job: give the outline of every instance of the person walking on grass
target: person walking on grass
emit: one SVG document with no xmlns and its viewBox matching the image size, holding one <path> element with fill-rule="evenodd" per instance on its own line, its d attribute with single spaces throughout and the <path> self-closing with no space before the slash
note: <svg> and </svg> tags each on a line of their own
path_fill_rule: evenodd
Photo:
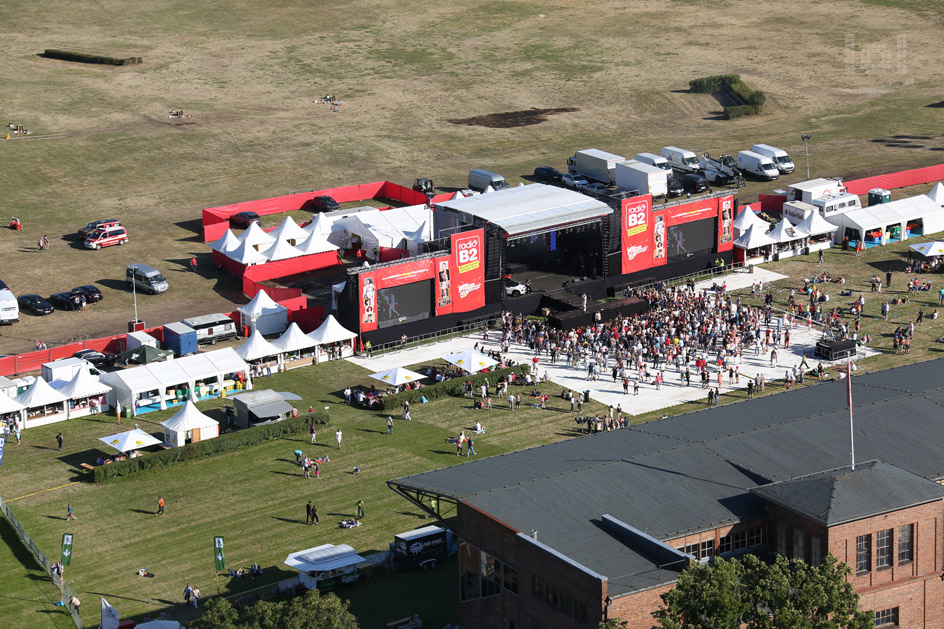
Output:
<svg viewBox="0 0 944 629">
<path fill-rule="evenodd" d="M 317 507 L 315 503 L 311 503 L 311 523 L 312 525 L 320 523 Z"/>
<path fill-rule="evenodd" d="M 185 604 L 189 604 L 192 596 L 193 588 L 189 583 L 187 583 L 184 590 L 183 595 L 185 600 Z"/>
<path fill-rule="evenodd" d="M 58 444 L 58 451 L 62 451 L 63 449 L 63 443 L 64 439 L 62 433 L 60 432 L 56 435 L 56 439 Z"/>
<path fill-rule="evenodd" d="M 312 522 L 313 518 L 312 517 L 312 502 L 313 501 L 309 500 L 306 506 L 306 519 L 305 524 L 308 525 Z"/>
<path fill-rule="evenodd" d="M 467 441 L 467 451 L 466 456 L 468 457 L 472 455 L 476 455 L 476 453 L 474 449 L 474 440 L 470 437 Z"/>
<path fill-rule="evenodd" d="M 200 597 L 200 591 L 195 585 L 192 589 L 191 597 L 191 601 L 195 609 L 199 608 L 198 607 L 198 601 Z"/>
<path fill-rule="evenodd" d="M 393 434 L 394 425 L 393 420 L 391 415 L 388 415 L 387 420 L 387 427 L 386 434 Z"/>
<path fill-rule="evenodd" d="M 316 443 L 317 431 L 314 423 L 312 420 L 312 424 L 310 426 L 311 443 L 313 444 Z M 310 409 L 310 414 L 313 414 L 313 409 Z"/>
<path fill-rule="evenodd" d="M 161 516 L 165 515 L 165 502 L 162 495 L 160 497 L 159 495 L 158 505 L 158 509 L 156 515 L 160 515 Z"/>
<path fill-rule="evenodd" d="M 361 499 L 355 504 L 355 519 L 364 519 L 365 515 L 364 501 Z"/>
<path fill-rule="evenodd" d="M 335 434 L 336 438 L 337 447 L 340 451 L 343 437 L 342 429 L 338 428 Z"/>
<path fill-rule="evenodd" d="M 77 519 L 74 513 L 71 503 L 67 503 L 67 513 L 66 520 L 75 520 Z"/>
</svg>

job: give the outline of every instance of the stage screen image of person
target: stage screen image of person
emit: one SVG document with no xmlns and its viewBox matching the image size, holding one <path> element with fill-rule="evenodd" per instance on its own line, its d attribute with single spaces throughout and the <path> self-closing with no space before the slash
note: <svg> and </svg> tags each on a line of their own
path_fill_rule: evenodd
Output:
<svg viewBox="0 0 944 629">
<path fill-rule="evenodd" d="M 379 326 L 384 327 L 431 317 L 434 289 L 432 279 L 378 290 L 377 313 Z"/>
<path fill-rule="evenodd" d="M 693 256 L 706 254 L 714 250 L 716 233 L 715 220 L 702 220 L 670 226 L 667 231 L 668 262 L 672 262 L 686 259 Z"/>
</svg>

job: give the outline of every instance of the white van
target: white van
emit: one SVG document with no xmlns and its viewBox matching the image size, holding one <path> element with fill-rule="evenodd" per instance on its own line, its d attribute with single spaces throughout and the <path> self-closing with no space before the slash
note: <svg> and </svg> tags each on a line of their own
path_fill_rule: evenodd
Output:
<svg viewBox="0 0 944 629">
<path fill-rule="evenodd" d="M 749 173 L 766 180 L 772 181 L 779 178 L 779 171 L 777 167 L 770 158 L 751 151 L 740 151 L 737 156 L 737 167 L 743 172 Z"/>
<path fill-rule="evenodd" d="M 784 174 L 789 174 L 794 172 L 795 166 L 787 152 L 781 149 L 765 144 L 756 144 L 751 147 L 751 151 L 770 158 L 777 167 L 780 172 Z"/>
<path fill-rule="evenodd" d="M 154 294 L 162 293 L 168 290 L 169 284 L 162 274 L 155 268 L 142 264 L 132 264 L 127 267 L 126 272 L 126 281 L 129 287 L 133 285 L 139 290 Z"/>
<path fill-rule="evenodd" d="M 661 149 L 661 156 L 666 159 L 669 165 L 673 168 L 685 172 L 696 173 L 699 169 L 699 161 L 694 152 L 676 147 L 669 146 Z"/>
<path fill-rule="evenodd" d="M 644 152 L 635 155 L 635 160 L 670 172 L 672 171 L 672 167 L 665 158 L 655 154 Z"/>
<path fill-rule="evenodd" d="M 508 183 L 502 175 L 483 169 L 474 169 L 469 171 L 468 183 L 468 187 L 473 190 L 480 192 L 484 192 L 489 186 L 494 190 L 499 190 L 509 188 Z"/>
<path fill-rule="evenodd" d="M 220 313 L 184 319 L 183 323 L 196 331 L 198 343 L 205 343 L 215 344 L 219 341 L 237 337 L 237 330 L 235 322 L 230 318 Z"/>
<path fill-rule="evenodd" d="M 0 292 L 0 325 L 9 325 L 19 321 L 19 309 L 17 299 L 9 289 L 2 289 Z"/>
</svg>

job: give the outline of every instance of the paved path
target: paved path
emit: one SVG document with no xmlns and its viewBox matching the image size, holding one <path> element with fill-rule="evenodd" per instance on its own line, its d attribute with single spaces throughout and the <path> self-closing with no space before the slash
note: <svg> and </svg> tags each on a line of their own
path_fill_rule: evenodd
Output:
<svg viewBox="0 0 944 629">
<path fill-rule="evenodd" d="M 563 359 L 551 365 L 547 356 L 542 356 L 539 363 L 541 376 L 546 371 L 551 382 L 558 386 L 579 391 L 590 390 L 592 399 L 611 406 L 621 405 L 629 415 L 638 415 L 692 401 L 707 399 L 707 390 L 701 388 L 699 375 L 691 365 L 691 386 L 684 387 L 673 365 L 665 369 L 665 381 L 660 391 L 650 382 L 640 382 L 639 396 L 633 396 L 631 385 L 629 395 L 623 394 L 622 383 L 614 382 L 608 370 L 596 381 L 587 381 L 585 368 L 566 368 Z M 805 353 L 810 368 L 814 368 L 819 361 L 812 357 L 816 342 L 821 339 L 821 334 L 815 327 L 811 330 L 805 326 L 795 325 L 791 331 L 791 344 L 789 348 L 777 347 L 778 359 L 776 366 L 770 366 L 770 352 L 756 356 L 753 349 L 748 349 L 742 358 L 740 383 L 729 382 L 725 372 L 720 389 L 722 393 L 746 388 L 746 376 L 752 377 L 761 372 L 767 382 L 784 379 L 786 370 L 800 363 Z M 483 341 L 481 333 L 469 335 L 372 358 L 353 357 L 348 360 L 373 372 L 430 361 L 477 344 L 496 349 L 500 342 L 501 331 L 491 331 L 488 341 Z M 729 290 L 749 288 L 752 282 L 769 282 L 781 279 L 786 276 L 756 268 L 754 273 L 736 272 L 695 285 L 698 290 L 709 288 L 715 282 L 726 281 Z M 526 346 L 512 345 L 508 355 L 514 362 L 531 364 L 533 356 Z M 874 355 L 879 352 L 859 347 L 858 359 Z M 717 370 L 709 368 L 712 386 L 717 387 Z"/>
</svg>

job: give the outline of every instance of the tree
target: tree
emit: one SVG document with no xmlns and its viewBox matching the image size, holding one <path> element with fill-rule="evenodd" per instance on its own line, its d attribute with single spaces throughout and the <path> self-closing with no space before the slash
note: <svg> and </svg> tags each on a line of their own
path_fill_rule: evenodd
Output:
<svg viewBox="0 0 944 629">
<path fill-rule="evenodd" d="M 598 629 L 626 629 L 628 622 L 623 620 L 619 617 L 615 617 L 599 623 L 598 625 Z"/>
<path fill-rule="evenodd" d="M 676 587 L 660 596 L 665 607 L 653 613 L 659 629 L 707 628 L 788 629 L 868 629 L 874 626 L 874 614 L 870 611 L 858 611 L 859 598 L 846 578 L 852 571 L 829 554 L 820 566 L 812 566 L 801 561 L 792 563 L 780 554 L 769 564 L 750 554 L 740 560 L 716 558 L 710 563 L 693 563 L 681 573 Z"/>
<path fill-rule="evenodd" d="M 318 590 L 309 590 L 302 595 L 287 601 L 276 602 L 260 601 L 237 612 L 226 599 L 220 598 L 209 601 L 202 616 L 190 625 L 196 629 L 356 629 L 358 625 L 354 616 L 349 610 L 349 601 L 342 601 L 336 594 L 321 595 Z"/>
<path fill-rule="evenodd" d="M 203 614 L 196 620 L 189 624 L 193 629 L 236 629 L 239 627 L 237 610 L 235 610 L 227 599 L 221 597 L 212 599 L 205 604 Z"/>
</svg>

